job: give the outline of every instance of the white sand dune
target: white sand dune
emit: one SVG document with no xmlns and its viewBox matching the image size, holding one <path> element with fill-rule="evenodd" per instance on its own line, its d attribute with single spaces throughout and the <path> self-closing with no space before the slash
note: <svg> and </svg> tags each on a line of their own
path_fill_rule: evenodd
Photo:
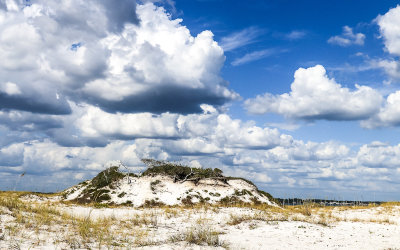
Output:
<svg viewBox="0 0 400 250">
<path fill-rule="evenodd" d="M 103 188 L 111 198 L 101 202 L 105 203 L 124 204 L 128 202 L 136 207 L 144 205 L 146 201 L 153 201 L 160 202 L 167 205 L 178 205 L 183 203 L 181 202 L 189 197 L 192 203 L 197 203 L 201 201 L 214 204 L 225 198 L 233 197 L 238 200 L 243 202 L 250 203 L 255 199 L 259 202 L 271 205 L 276 205 L 274 202 L 270 201 L 268 197 L 258 191 L 256 186 L 242 179 L 232 179 L 225 181 L 209 178 L 202 179 L 197 182 L 189 181 L 174 181 L 173 177 L 166 176 L 159 175 L 155 176 L 130 177 L 121 179 Z M 83 197 L 87 188 L 91 184 L 91 180 L 85 182 L 70 188 L 65 191 L 65 196 L 64 200 L 72 200 Z"/>
</svg>

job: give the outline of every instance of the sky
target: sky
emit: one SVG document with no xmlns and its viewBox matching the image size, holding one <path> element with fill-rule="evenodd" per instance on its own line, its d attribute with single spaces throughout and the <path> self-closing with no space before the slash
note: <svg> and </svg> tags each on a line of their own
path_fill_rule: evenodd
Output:
<svg viewBox="0 0 400 250">
<path fill-rule="evenodd" d="M 141 172 L 146 168 L 140 161 L 145 158 L 180 162 L 191 166 L 221 168 L 226 175 L 243 177 L 252 180 L 259 188 L 279 197 L 367 200 L 400 200 L 400 21 L 400 8 L 395 1 L 344 1 L 316 1 L 160 0 L 0 0 L 0 189 L 56 192 L 92 177 L 108 166 L 122 162 L 130 171 Z"/>
</svg>

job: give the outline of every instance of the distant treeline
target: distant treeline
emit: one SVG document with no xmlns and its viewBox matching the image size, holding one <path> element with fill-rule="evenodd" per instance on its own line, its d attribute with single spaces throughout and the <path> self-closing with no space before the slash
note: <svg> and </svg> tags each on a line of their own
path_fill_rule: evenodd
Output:
<svg viewBox="0 0 400 250">
<path fill-rule="evenodd" d="M 381 205 L 384 202 L 374 201 L 362 201 L 340 200 L 336 200 L 316 199 L 311 199 L 291 198 L 285 198 L 287 199 L 279 198 L 275 198 L 283 205 L 301 205 L 311 203 L 319 204 L 323 206 L 367 206 L 371 204 Z"/>
</svg>

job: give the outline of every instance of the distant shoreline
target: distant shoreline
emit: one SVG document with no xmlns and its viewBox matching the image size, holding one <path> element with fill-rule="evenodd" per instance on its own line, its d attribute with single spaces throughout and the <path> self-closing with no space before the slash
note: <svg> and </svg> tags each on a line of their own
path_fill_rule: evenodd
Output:
<svg viewBox="0 0 400 250">
<path fill-rule="evenodd" d="M 380 205 L 386 202 L 382 201 L 360 201 L 348 200 L 316 199 L 312 199 L 292 198 L 274 198 L 277 200 L 283 205 L 287 206 L 291 206 L 302 205 L 308 203 L 312 203 L 319 204 L 323 206 L 359 206 Z"/>
</svg>

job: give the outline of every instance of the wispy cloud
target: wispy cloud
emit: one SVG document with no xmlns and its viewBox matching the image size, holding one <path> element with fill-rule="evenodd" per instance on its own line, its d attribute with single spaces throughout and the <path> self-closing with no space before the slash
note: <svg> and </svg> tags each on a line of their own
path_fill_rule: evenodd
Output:
<svg viewBox="0 0 400 250">
<path fill-rule="evenodd" d="M 244 56 L 236 59 L 230 65 L 237 66 L 261 59 L 283 51 L 280 51 L 276 49 L 266 49 L 264 50 L 260 50 L 245 54 Z"/>
<path fill-rule="evenodd" d="M 292 31 L 291 32 L 286 34 L 285 37 L 287 39 L 292 40 L 296 40 L 304 38 L 306 36 L 307 32 L 304 31 L 294 30 Z"/>
<path fill-rule="evenodd" d="M 328 39 L 328 43 L 337 45 L 345 47 L 348 46 L 355 44 L 356 45 L 364 45 L 364 43 L 365 35 L 361 33 L 354 33 L 352 28 L 348 26 L 344 26 L 342 35 L 335 36 L 331 37 Z"/>
<path fill-rule="evenodd" d="M 293 131 L 294 131 L 300 128 L 302 126 L 298 123 L 266 123 L 265 125 L 269 127 L 272 127 L 277 128 L 282 130 Z"/>
<path fill-rule="evenodd" d="M 255 27 L 250 27 L 237 32 L 232 33 L 227 36 L 223 37 L 220 42 L 221 47 L 226 51 L 231 51 L 249 44 L 256 42 L 256 38 L 260 36 L 264 31 Z"/>
</svg>

